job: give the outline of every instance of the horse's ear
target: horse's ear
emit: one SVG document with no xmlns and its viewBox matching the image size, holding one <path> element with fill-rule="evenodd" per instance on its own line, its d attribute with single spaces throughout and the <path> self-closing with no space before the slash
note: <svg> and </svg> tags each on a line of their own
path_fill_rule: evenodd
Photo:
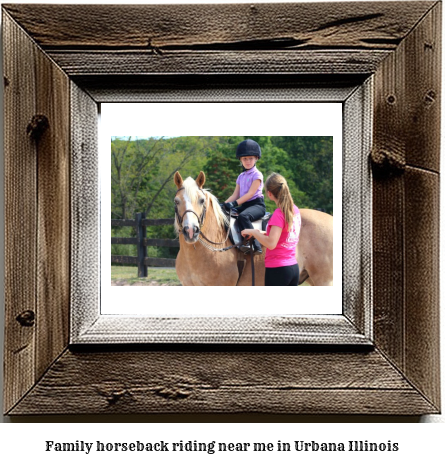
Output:
<svg viewBox="0 0 445 465">
<path fill-rule="evenodd" d="M 196 180 L 196 182 L 199 188 L 202 188 L 205 183 L 206 180 L 205 175 L 203 171 L 201 171 L 198 176 Z"/>
<path fill-rule="evenodd" d="M 179 172 L 180 171 L 177 171 L 174 176 L 174 180 L 175 184 L 179 190 L 182 187 L 183 183 L 183 179 Z"/>
</svg>

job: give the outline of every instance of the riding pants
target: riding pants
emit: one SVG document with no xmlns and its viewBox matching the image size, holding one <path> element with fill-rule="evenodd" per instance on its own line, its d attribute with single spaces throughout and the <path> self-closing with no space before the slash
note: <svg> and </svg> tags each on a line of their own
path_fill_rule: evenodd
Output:
<svg viewBox="0 0 445 465">
<path fill-rule="evenodd" d="M 298 286 L 299 282 L 299 264 L 287 266 L 282 267 L 270 268 L 265 268 L 265 286 Z"/>
<path fill-rule="evenodd" d="M 253 229 L 252 222 L 260 219 L 266 214 L 266 209 L 263 196 L 261 197 L 244 203 L 236 209 L 240 213 L 237 220 L 241 232 L 245 229 Z M 254 243 L 254 249 L 262 248 L 260 244 L 255 238 Z"/>
</svg>

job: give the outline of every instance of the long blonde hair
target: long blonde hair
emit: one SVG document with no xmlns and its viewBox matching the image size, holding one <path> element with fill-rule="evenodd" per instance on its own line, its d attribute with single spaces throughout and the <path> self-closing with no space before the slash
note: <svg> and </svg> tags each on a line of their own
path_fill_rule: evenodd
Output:
<svg viewBox="0 0 445 465">
<path fill-rule="evenodd" d="M 277 173 L 271 173 L 266 180 L 265 185 L 265 189 L 273 194 L 273 195 L 277 200 L 277 205 L 283 213 L 287 227 L 288 231 L 292 230 L 293 223 L 295 215 L 294 210 L 294 202 L 289 189 L 286 179 L 281 175 Z"/>
</svg>

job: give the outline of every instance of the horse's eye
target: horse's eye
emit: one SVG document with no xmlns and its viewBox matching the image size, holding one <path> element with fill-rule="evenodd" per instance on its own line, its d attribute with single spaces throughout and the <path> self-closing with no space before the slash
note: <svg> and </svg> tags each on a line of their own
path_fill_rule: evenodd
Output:
<svg viewBox="0 0 445 465">
<path fill-rule="evenodd" d="M 175 197 L 174 201 L 177 206 L 180 202 L 179 199 L 176 199 Z"/>
<path fill-rule="evenodd" d="M 205 199 L 204 198 L 200 198 L 199 201 L 201 205 L 205 203 Z"/>
</svg>

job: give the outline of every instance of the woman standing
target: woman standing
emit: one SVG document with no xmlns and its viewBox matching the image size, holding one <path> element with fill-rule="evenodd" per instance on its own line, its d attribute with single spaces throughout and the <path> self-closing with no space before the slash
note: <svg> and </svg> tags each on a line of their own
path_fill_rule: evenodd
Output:
<svg viewBox="0 0 445 465">
<path fill-rule="evenodd" d="M 242 235 L 248 237 L 253 237 L 266 247 L 265 264 L 266 269 L 265 278 L 265 286 L 298 286 L 299 278 L 299 268 L 296 257 L 296 249 L 299 239 L 301 224 L 301 217 L 298 208 L 295 206 L 286 181 L 284 177 L 276 173 L 272 173 L 267 179 L 265 185 L 266 193 L 270 200 L 274 201 L 277 207 L 270 220 L 266 232 L 253 229 L 246 229 L 242 231 Z"/>
</svg>

